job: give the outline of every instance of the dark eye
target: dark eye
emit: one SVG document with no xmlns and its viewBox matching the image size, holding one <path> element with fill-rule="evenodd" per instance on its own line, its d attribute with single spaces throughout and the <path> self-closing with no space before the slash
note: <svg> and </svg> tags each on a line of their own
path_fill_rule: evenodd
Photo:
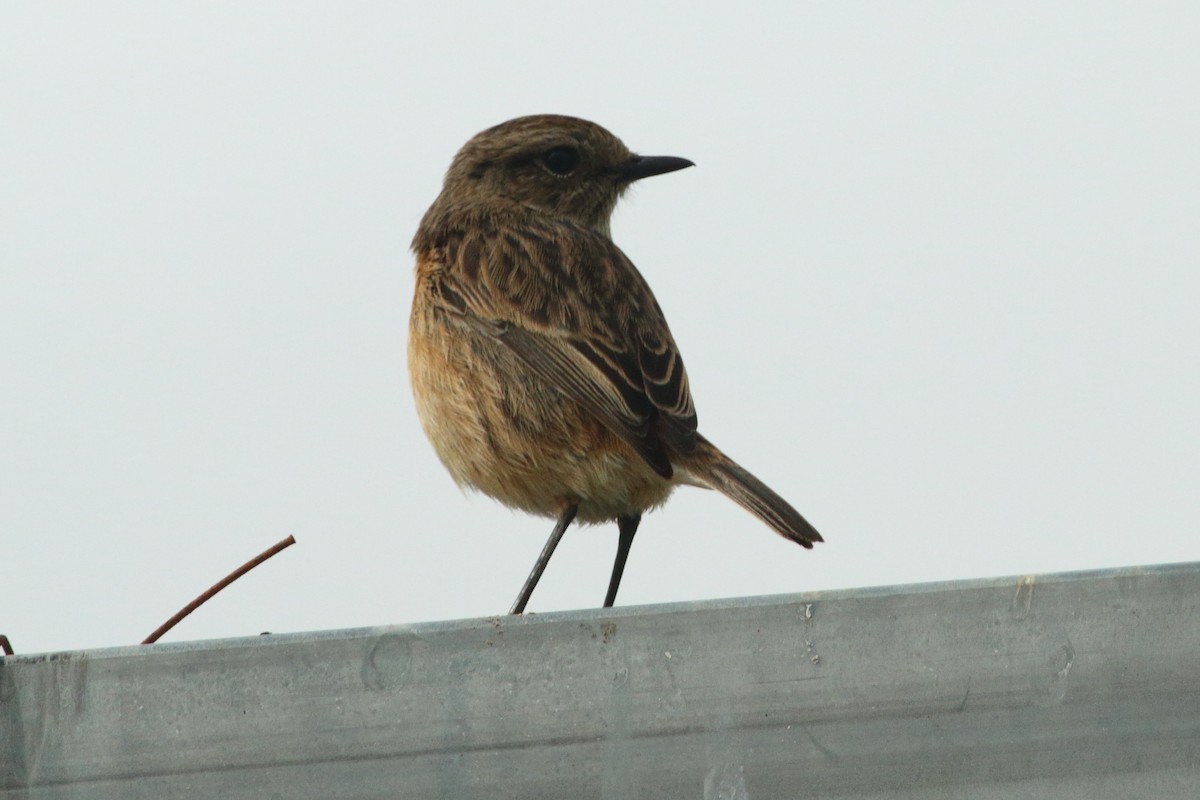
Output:
<svg viewBox="0 0 1200 800">
<path fill-rule="evenodd" d="M 556 147 L 546 152 L 542 158 L 544 164 L 552 173 L 562 176 L 568 175 L 578 166 L 580 159 L 578 151 L 570 147 Z"/>
</svg>

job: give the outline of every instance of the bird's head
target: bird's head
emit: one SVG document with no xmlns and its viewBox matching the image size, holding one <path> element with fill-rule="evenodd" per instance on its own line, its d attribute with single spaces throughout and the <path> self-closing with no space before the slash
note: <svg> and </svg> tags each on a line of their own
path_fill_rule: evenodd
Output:
<svg viewBox="0 0 1200 800">
<path fill-rule="evenodd" d="M 669 156 L 639 156 L 630 151 L 618 138 L 597 124 L 578 118 L 556 115 L 537 115 L 517 118 L 488 129 L 471 138 L 456 155 L 446 175 L 440 202 L 492 205 L 513 204 L 528 207 L 608 233 L 610 216 L 620 195 L 633 181 L 693 166 L 690 160 Z"/>
</svg>

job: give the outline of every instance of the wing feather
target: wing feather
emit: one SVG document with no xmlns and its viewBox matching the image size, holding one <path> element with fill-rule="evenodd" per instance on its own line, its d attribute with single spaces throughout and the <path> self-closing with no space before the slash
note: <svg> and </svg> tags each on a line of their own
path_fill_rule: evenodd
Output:
<svg viewBox="0 0 1200 800">
<path fill-rule="evenodd" d="M 509 348 L 542 379 L 590 410 L 664 478 L 673 475 L 669 452 L 690 453 L 696 446 L 696 418 L 684 365 L 661 310 L 642 276 L 615 244 L 596 231 L 562 221 L 541 221 L 530 218 L 511 225 L 480 225 L 451 237 L 444 247 L 439 296 L 451 312 L 464 316 L 473 327 Z"/>
</svg>

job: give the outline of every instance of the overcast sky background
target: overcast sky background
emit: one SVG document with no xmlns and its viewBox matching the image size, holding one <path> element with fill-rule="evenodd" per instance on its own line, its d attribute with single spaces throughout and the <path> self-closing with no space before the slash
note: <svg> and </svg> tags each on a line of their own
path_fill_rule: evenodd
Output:
<svg viewBox="0 0 1200 800">
<path fill-rule="evenodd" d="M 638 152 L 687 156 L 699 167 L 642 183 L 616 213 L 613 236 L 653 285 L 687 361 L 702 432 L 798 506 L 828 541 L 806 553 L 718 494 L 685 488 L 643 523 L 618 600 L 623 605 L 1197 560 L 1200 510 L 1200 4 L 779 3 L 731 13 L 660 4 L 503 4 L 131 3 L 0 3 L 0 628 L 22 653 L 134 643 L 229 570 L 290 533 L 300 542 L 232 586 L 166 637 L 167 641 L 484 616 L 506 611 L 552 525 L 457 490 L 425 441 L 415 416 L 404 361 L 412 281 L 410 239 L 456 149 L 476 131 L 523 113 L 561 112 L 600 121 Z M 570 531 L 529 606 L 533 612 L 599 606 L 616 544 L 615 525 Z"/>
</svg>

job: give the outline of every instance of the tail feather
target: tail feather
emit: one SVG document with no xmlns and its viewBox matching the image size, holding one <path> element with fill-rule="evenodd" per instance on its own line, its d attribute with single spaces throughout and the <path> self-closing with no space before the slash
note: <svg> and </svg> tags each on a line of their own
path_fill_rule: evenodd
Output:
<svg viewBox="0 0 1200 800">
<path fill-rule="evenodd" d="M 758 479 L 727 456 L 714 445 L 702 437 L 698 437 L 696 448 L 681 465 L 696 482 L 720 492 L 759 518 L 782 536 L 808 549 L 823 539 L 814 527 L 786 501 Z"/>
</svg>

